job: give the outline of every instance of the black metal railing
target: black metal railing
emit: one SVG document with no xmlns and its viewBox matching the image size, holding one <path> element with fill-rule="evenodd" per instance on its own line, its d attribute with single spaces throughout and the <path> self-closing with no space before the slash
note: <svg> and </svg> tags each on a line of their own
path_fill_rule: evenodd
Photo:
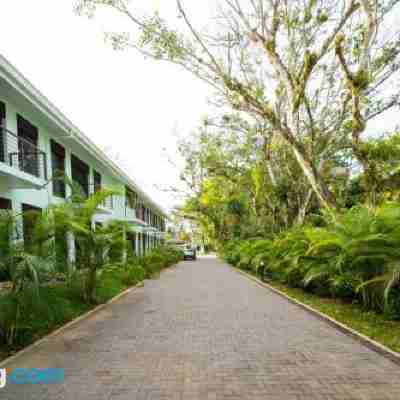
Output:
<svg viewBox="0 0 400 400">
<path fill-rule="evenodd" d="M 26 139 L 22 138 L 0 125 L 0 161 L 14 168 L 37 177 L 47 180 L 47 164 L 46 153 L 42 151 L 33 143 Z"/>
</svg>

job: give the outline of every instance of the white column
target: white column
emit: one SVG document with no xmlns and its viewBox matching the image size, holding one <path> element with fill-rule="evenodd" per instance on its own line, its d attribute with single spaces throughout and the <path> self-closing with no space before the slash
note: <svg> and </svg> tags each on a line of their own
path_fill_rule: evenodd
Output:
<svg viewBox="0 0 400 400">
<path fill-rule="evenodd" d="M 123 231 L 123 241 L 122 258 L 122 262 L 125 263 L 127 262 L 127 240 L 126 229 L 124 226 Z"/>
<path fill-rule="evenodd" d="M 17 216 L 15 220 L 15 227 L 12 233 L 12 237 L 13 241 L 18 242 L 22 242 L 23 240 L 23 223 L 22 208 L 22 204 L 13 199 L 11 200 L 12 206 L 12 210 L 13 214 Z"/>
<path fill-rule="evenodd" d="M 68 272 L 70 273 L 75 270 L 76 262 L 76 251 L 75 240 L 74 236 L 72 232 L 66 232 L 67 254 L 67 260 Z M 70 179 L 72 179 L 71 160 L 71 154 L 70 150 L 66 148 L 65 151 L 65 175 Z M 69 185 L 65 187 L 67 200 L 71 195 L 72 191 Z"/>
<path fill-rule="evenodd" d="M 68 232 L 66 233 L 67 251 L 67 260 L 68 272 L 71 273 L 75 270 L 76 258 L 76 251 L 75 240 L 74 236 L 72 232 Z"/>
<path fill-rule="evenodd" d="M 71 157 L 71 152 L 69 149 L 65 148 L 65 175 L 71 180 L 72 180 L 72 176 Z M 66 193 L 67 199 L 70 195 L 71 197 L 71 189 L 68 184 L 67 186 L 66 184 Z"/>
<path fill-rule="evenodd" d="M 50 205 L 52 201 L 53 189 L 53 182 L 52 180 L 53 176 L 51 158 L 51 144 L 50 139 L 47 139 L 45 143 L 46 162 L 47 180 L 48 180 L 46 188 L 48 196 L 48 201 L 49 205 Z"/>
<path fill-rule="evenodd" d="M 94 185 L 94 174 L 93 169 L 90 165 L 89 167 L 89 171 L 88 182 L 89 188 L 88 193 L 89 191 L 89 196 L 93 194 L 95 190 Z"/>
</svg>

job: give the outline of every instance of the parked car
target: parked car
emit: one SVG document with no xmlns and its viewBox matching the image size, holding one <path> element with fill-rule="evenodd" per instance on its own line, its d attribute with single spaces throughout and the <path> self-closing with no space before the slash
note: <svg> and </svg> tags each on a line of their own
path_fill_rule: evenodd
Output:
<svg viewBox="0 0 400 400">
<path fill-rule="evenodd" d="M 187 260 L 196 260 L 197 256 L 196 248 L 194 246 L 188 245 L 184 247 L 184 259 Z"/>
</svg>

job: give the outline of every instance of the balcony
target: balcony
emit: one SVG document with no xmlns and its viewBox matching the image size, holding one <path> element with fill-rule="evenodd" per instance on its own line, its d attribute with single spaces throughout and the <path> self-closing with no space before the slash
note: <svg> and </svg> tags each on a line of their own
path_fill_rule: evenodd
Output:
<svg viewBox="0 0 400 400">
<path fill-rule="evenodd" d="M 102 202 L 102 203 L 101 207 L 105 209 L 110 210 L 110 211 L 114 209 L 114 197 L 112 196 L 108 197 Z"/>
<path fill-rule="evenodd" d="M 135 222 L 136 220 L 136 214 L 135 210 L 131 208 L 127 205 L 125 207 L 125 219 L 129 222 Z"/>
<path fill-rule="evenodd" d="M 97 207 L 96 214 L 101 215 L 101 214 L 105 215 L 109 215 L 113 213 L 114 207 L 114 196 L 110 196 L 105 199 L 104 199 L 102 203 Z M 100 190 L 100 187 L 96 185 L 92 185 L 90 186 L 94 189 L 89 191 L 93 194 L 97 192 L 96 191 Z"/>
<path fill-rule="evenodd" d="M 133 209 L 128 206 L 126 206 L 125 209 L 125 220 L 130 223 L 136 226 L 144 226 L 146 225 L 144 221 L 140 219 L 137 218 L 137 215 L 135 209 Z"/>
<path fill-rule="evenodd" d="M 0 177 L 12 188 L 38 188 L 42 187 L 47 179 L 47 168 L 46 153 L 42 151 L 34 144 L 28 140 L 20 137 L 2 126 L 0 126 Z"/>
</svg>

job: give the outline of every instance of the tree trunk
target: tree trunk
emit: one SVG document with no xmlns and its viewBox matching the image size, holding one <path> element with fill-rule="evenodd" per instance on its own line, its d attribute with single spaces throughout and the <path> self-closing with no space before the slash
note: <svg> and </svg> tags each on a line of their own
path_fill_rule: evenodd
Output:
<svg viewBox="0 0 400 400">
<path fill-rule="evenodd" d="M 323 207 L 329 210 L 333 210 L 337 209 L 336 201 L 334 195 L 330 191 L 320 175 L 315 169 L 313 169 L 310 161 L 306 155 L 300 153 L 300 152 L 295 146 L 291 144 L 292 149 L 297 160 L 320 203 Z"/>
<path fill-rule="evenodd" d="M 312 198 L 313 190 L 310 189 L 307 194 L 305 199 L 299 208 L 296 223 L 299 225 L 303 225 L 306 216 L 307 210 L 308 207 L 311 199 Z"/>
</svg>

